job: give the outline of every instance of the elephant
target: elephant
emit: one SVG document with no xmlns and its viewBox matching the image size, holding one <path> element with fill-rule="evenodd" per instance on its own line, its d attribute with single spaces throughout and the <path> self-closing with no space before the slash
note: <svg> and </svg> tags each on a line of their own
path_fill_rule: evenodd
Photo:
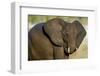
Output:
<svg viewBox="0 0 100 76">
<path fill-rule="evenodd" d="M 34 60 L 45 60 L 60 59 L 69 59 L 69 55 L 75 52 L 79 47 L 83 40 L 86 35 L 86 32 L 83 26 L 80 22 L 76 20 L 71 23 L 67 22 L 60 18 L 54 18 L 50 20 L 49 20 L 46 22 L 36 24 L 28 33 L 28 59 L 29 61 Z"/>
</svg>

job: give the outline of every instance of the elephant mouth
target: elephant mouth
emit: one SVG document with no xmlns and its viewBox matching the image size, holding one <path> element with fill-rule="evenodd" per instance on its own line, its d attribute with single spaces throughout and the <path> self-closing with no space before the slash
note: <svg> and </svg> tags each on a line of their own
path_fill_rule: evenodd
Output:
<svg viewBox="0 0 100 76">
<path fill-rule="evenodd" d="M 71 48 L 64 48 L 64 51 L 65 55 L 69 56 L 69 54 L 73 54 L 76 50 L 77 51 L 78 48 L 76 48 L 72 51 L 71 52 Z"/>
</svg>

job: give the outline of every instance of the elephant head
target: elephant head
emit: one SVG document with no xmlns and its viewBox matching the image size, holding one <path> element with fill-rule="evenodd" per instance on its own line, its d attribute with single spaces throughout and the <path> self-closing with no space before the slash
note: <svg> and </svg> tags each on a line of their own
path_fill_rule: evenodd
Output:
<svg viewBox="0 0 100 76">
<path fill-rule="evenodd" d="M 71 23 L 66 23 L 66 25 L 62 32 L 63 36 L 62 34 L 64 42 L 67 43 L 67 50 L 64 50 L 69 54 L 71 54 L 76 51 L 79 47 L 86 34 L 86 32 L 82 24 L 78 21 L 75 21 Z"/>
<path fill-rule="evenodd" d="M 82 25 L 79 21 L 75 21 L 71 23 L 68 23 L 63 20 L 64 19 L 57 18 L 53 18 L 55 19 L 52 19 L 46 22 L 46 26 L 45 24 L 44 29 L 46 33 L 50 39 L 53 44 L 60 47 L 64 47 L 64 52 L 67 54 L 71 54 L 77 50 L 80 45 L 86 34 L 86 32 Z"/>
</svg>

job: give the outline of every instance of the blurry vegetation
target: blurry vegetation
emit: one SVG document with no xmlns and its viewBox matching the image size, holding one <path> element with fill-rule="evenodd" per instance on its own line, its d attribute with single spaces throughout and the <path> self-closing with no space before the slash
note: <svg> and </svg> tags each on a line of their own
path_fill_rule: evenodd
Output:
<svg viewBox="0 0 100 76">
<path fill-rule="evenodd" d="M 28 15 L 28 22 L 30 27 L 31 25 L 43 22 L 45 22 L 51 19 L 56 18 L 60 18 L 68 22 L 72 22 L 76 20 L 80 21 L 83 25 L 87 25 L 88 23 L 88 17 L 84 17 L 70 16 L 50 16 L 42 15 L 44 16 L 40 15 Z"/>
</svg>

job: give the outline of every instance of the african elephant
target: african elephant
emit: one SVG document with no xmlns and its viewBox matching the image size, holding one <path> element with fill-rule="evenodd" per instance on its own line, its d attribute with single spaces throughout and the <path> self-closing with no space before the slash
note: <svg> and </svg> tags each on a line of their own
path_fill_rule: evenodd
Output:
<svg viewBox="0 0 100 76">
<path fill-rule="evenodd" d="M 64 59 L 69 57 L 69 54 L 71 54 L 75 52 L 79 47 L 86 34 L 86 32 L 82 25 L 79 21 L 75 21 L 71 23 L 69 23 L 60 18 L 53 18 L 55 19 L 48 20 L 48 21 L 44 23 L 40 23 L 34 26 L 28 33 L 28 60 L 43 60 L 58 59 Z"/>
</svg>

